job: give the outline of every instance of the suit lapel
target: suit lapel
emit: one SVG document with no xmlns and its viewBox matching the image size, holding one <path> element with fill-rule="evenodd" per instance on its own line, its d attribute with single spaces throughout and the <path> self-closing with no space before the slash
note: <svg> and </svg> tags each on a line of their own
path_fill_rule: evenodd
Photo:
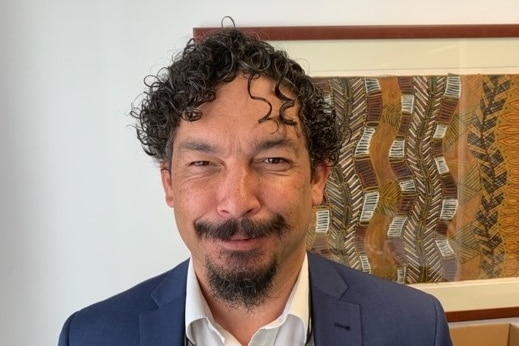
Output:
<svg viewBox="0 0 519 346">
<path fill-rule="evenodd" d="M 348 289 L 348 285 L 338 273 L 333 266 L 318 256 L 308 253 L 312 303 L 312 316 L 315 346 L 327 346 L 342 345 L 357 346 L 362 344 L 361 334 L 360 309 L 358 305 L 346 301 L 343 297 Z M 157 309 L 142 313 L 140 317 L 141 346 L 150 346 L 183 345 L 185 336 L 185 299 L 186 293 L 187 261 L 173 270 L 153 292 L 152 297 L 157 305 Z"/>
<path fill-rule="evenodd" d="M 165 306 L 160 307 L 159 309 L 141 314 L 140 322 L 141 334 L 140 346 L 160 346 L 183 345 L 184 341 L 184 335 L 185 331 L 184 326 L 184 310 L 179 308 L 184 302 L 183 300 L 179 299 Z"/>
<path fill-rule="evenodd" d="M 347 345 L 356 346 L 362 344 L 361 331 L 360 307 L 356 304 L 347 302 L 343 297 L 348 289 L 348 285 L 338 273 L 333 266 L 323 260 L 315 255 L 308 254 L 312 302 L 312 315 L 315 345 L 320 346 Z"/>
<path fill-rule="evenodd" d="M 140 319 L 140 329 L 141 335 L 140 346 L 158 346 L 183 345 L 185 336 L 185 303 L 186 289 L 187 267 L 188 262 L 185 261 L 167 275 L 163 281 L 152 293 L 152 299 L 157 303 L 157 309 L 148 311 L 141 314 Z"/>
</svg>

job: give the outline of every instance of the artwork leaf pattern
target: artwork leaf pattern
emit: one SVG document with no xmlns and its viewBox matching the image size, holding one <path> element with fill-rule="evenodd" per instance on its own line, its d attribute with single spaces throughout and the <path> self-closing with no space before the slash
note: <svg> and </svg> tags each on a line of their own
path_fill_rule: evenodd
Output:
<svg viewBox="0 0 519 346">
<path fill-rule="evenodd" d="M 440 282 L 445 281 L 513 276 L 519 275 L 519 199 L 519 75 L 453 75 L 431 76 L 342 77 L 316 78 L 316 82 L 351 132 L 343 144 L 338 165 L 332 168 L 325 192 L 326 202 L 317 208 L 321 224 L 318 232 L 310 230 L 307 239 L 310 250 L 359 270 L 401 283 Z"/>
</svg>

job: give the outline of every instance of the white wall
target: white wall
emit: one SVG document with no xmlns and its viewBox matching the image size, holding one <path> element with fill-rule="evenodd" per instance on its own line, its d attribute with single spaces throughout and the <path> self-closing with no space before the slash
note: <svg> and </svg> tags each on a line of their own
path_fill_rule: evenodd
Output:
<svg viewBox="0 0 519 346">
<path fill-rule="evenodd" d="M 168 63 L 172 53 L 184 46 L 194 26 L 218 26 L 223 16 L 231 15 L 238 25 L 339 25 L 360 24 L 519 23 L 519 3 L 515 0 L 478 0 L 396 1 L 374 0 L 352 1 L 263 0 L 259 2 L 198 0 L 184 1 L 114 1 L 0 0 L 0 303 L 0 344 L 9 346 L 54 345 L 64 319 L 75 310 L 120 291 L 144 279 L 166 270 L 188 255 L 178 236 L 170 211 L 164 204 L 157 168 L 141 151 L 127 116 L 132 101 L 143 89 L 142 78 Z"/>
</svg>

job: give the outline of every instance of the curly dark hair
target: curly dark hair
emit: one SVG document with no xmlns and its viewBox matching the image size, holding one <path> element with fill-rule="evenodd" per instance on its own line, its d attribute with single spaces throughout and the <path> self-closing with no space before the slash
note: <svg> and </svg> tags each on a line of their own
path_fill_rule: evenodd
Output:
<svg viewBox="0 0 519 346">
<path fill-rule="evenodd" d="M 295 125 L 295 122 L 284 116 L 284 111 L 298 102 L 300 106 L 299 117 L 302 123 L 303 131 L 308 147 L 312 168 L 319 164 L 334 164 L 338 158 L 338 152 L 341 145 L 341 125 L 331 105 L 325 101 L 321 90 L 296 62 L 288 58 L 284 51 L 277 50 L 266 42 L 233 28 L 220 30 L 203 38 L 198 42 L 190 40 L 182 53 L 174 58 L 171 65 L 160 70 L 156 76 L 149 76 L 144 79 L 147 89 L 139 106 L 132 108 L 131 115 L 137 119 L 137 135 L 145 152 L 161 163 L 171 164 L 172 146 L 176 130 L 181 120 L 195 121 L 204 116 L 198 108 L 201 104 L 215 100 L 216 88 L 221 84 L 231 82 L 240 72 L 249 78 L 249 94 L 252 98 L 268 102 L 264 99 L 250 94 L 250 84 L 253 79 L 260 77 L 267 77 L 275 82 L 275 94 L 283 102 L 275 117 L 271 117 L 272 109 L 259 121 L 273 120 L 284 125 Z M 282 87 L 287 89 L 296 97 L 295 101 L 281 92 Z"/>
</svg>

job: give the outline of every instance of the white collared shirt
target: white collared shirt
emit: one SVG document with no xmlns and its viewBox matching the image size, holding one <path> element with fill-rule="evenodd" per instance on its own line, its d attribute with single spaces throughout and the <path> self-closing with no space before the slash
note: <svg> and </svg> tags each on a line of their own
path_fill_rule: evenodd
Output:
<svg viewBox="0 0 519 346">
<path fill-rule="evenodd" d="M 267 346 L 305 345 L 310 318 L 309 303 L 309 281 L 307 255 L 305 255 L 304 261 L 297 279 L 281 315 L 273 321 L 262 327 L 254 334 L 247 346 Z M 185 315 L 186 336 L 193 345 L 241 346 L 235 337 L 215 322 L 212 314 L 199 286 L 191 260 L 189 264 L 187 279 L 186 308 Z M 312 339 L 307 345 L 313 345 Z"/>
</svg>

